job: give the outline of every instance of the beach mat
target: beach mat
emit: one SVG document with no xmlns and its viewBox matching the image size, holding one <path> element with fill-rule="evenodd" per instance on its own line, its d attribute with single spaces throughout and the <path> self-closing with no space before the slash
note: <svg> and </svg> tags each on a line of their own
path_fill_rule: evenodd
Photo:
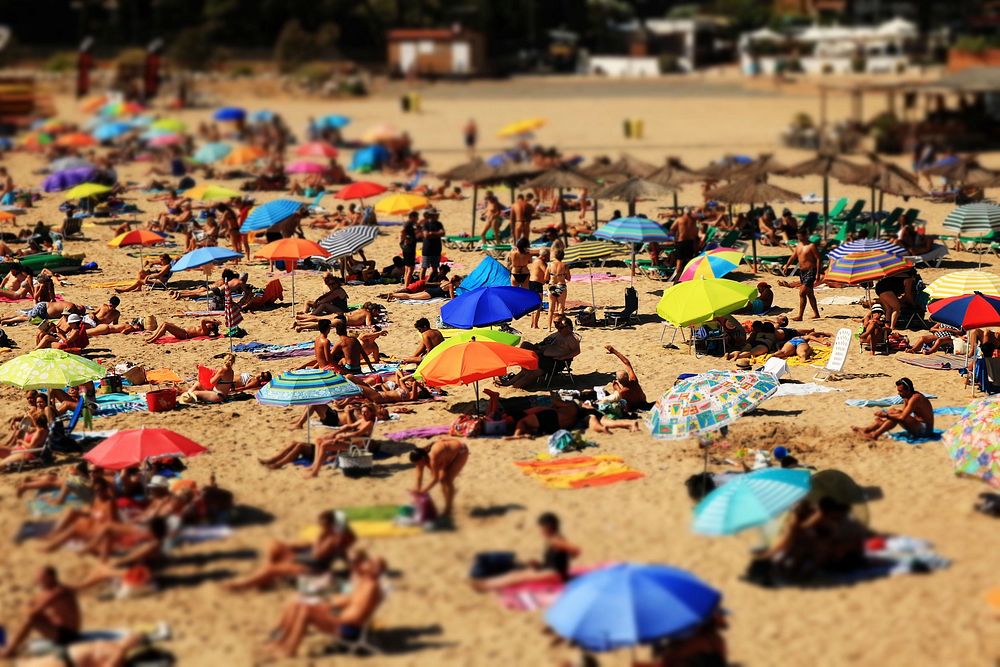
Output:
<svg viewBox="0 0 1000 667">
<path fill-rule="evenodd" d="M 153 385 L 173 383 L 179 383 L 183 381 L 183 379 L 169 368 L 161 368 L 161 369 L 147 370 L 146 375 L 147 383 Z"/>
<path fill-rule="evenodd" d="M 189 338 L 181 339 L 171 336 L 165 336 L 154 341 L 155 344 L 172 344 L 186 342 L 190 342 L 220 339 L 222 336 L 198 336 Z"/>
<path fill-rule="evenodd" d="M 921 444 L 931 442 L 937 442 L 941 440 L 943 435 L 943 431 L 935 429 L 933 433 L 929 435 L 920 436 L 916 436 L 906 431 L 894 431 L 887 434 L 889 438 L 895 441 L 902 442 L 913 445 Z"/>
<path fill-rule="evenodd" d="M 926 369 L 939 370 L 956 370 L 964 368 L 967 362 L 964 356 L 958 355 L 942 353 L 937 353 L 930 355 L 920 355 L 900 353 L 894 356 L 900 362 Z"/>
<path fill-rule="evenodd" d="M 530 461 L 515 461 L 514 464 L 519 467 L 524 474 L 537 480 L 546 487 L 560 489 L 574 489 L 608 485 L 624 481 L 631 481 L 645 477 L 643 473 L 626 465 L 621 457 L 605 455 L 552 459 L 542 459 Z"/>
<path fill-rule="evenodd" d="M 347 514 L 351 529 L 358 538 L 377 538 L 404 537 L 422 534 L 428 532 L 420 525 L 403 525 L 395 522 L 395 517 L 399 510 L 398 506 L 392 506 L 392 518 L 372 518 L 352 519 L 351 515 L 372 517 L 387 516 L 391 506 L 375 506 L 370 507 L 347 508 L 343 511 Z M 303 541 L 312 542 L 318 537 L 320 529 L 318 525 L 311 525 L 301 530 L 300 537 Z"/>
<path fill-rule="evenodd" d="M 91 288 L 95 288 L 100 289 L 109 288 L 128 287 L 134 284 L 137 281 L 133 280 L 125 280 L 102 282 L 96 282 L 88 283 L 84 286 Z"/>
<path fill-rule="evenodd" d="M 888 407 L 902 405 L 903 401 L 902 397 L 896 395 L 875 399 L 849 399 L 845 401 L 845 404 L 852 407 Z M 938 396 L 930 394 L 924 394 L 929 399 L 934 399 Z"/>
<path fill-rule="evenodd" d="M 125 413 L 147 411 L 148 407 L 145 397 L 143 395 L 119 393 L 112 394 L 100 395 L 96 397 L 97 409 L 94 416 L 110 416 Z"/>
<path fill-rule="evenodd" d="M 430 305 L 443 303 L 447 300 L 442 297 L 437 297 L 425 300 L 405 299 L 395 299 L 392 303 L 407 305 Z"/>
<path fill-rule="evenodd" d="M 790 367 L 801 366 L 808 366 L 812 365 L 823 366 L 829 361 L 832 353 L 832 349 L 824 346 L 811 344 L 814 351 L 813 357 L 807 361 L 804 361 L 796 355 L 790 357 L 784 360 Z M 752 365 L 757 366 L 763 365 L 768 360 L 775 355 L 769 354 L 753 358 L 751 361 Z"/>
<path fill-rule="evenodd" d="M 418 438 L 428 438 L 440 435 L 447 435 L 450 431 L 450 426 L 446 425 L 433 425 L 435 426 L 419 427 L 392 432 L 384 435 L 384 439 L 392 441 L 403 441 Z"/>
<path fill-rule="evenodd" d="M 39 539 L 48 536 L 54 528 L 56 523 L 54 520 L 45 520 L 41 521 L 24 521 L 19 527 L 13 538 L 13 542 L 18 545 L 30 539 Z"/>
<path fill-rule="evenodd" d="M 564 590 L 566 585 L 555 573 L 544 579 L 536 581 L 508 586 L 496 592 L 497 598 L 503 607 L 512 611 L 524 611 L 528 612 L 543 610 L 551 606 Z M 590 566 L 580 566 L 571 568 L 570 573 L 574 578 L 610 566 L 608 565 L 592 565 Z"/>
</svg>

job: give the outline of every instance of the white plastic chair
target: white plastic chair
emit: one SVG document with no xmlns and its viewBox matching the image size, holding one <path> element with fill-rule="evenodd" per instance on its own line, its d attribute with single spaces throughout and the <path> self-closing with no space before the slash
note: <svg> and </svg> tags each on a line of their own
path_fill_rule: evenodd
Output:
<svg viewBox="0 0 1000 667">
<path fill-rule="evenodd" d="M 846 362 L 848 352 L 853 335 L 852 329 L 842 328 L 836 334 L 832 351 L 831 356 L 826 365 L 816 374 L 814 379 L 821 382 L 842 371 Z"/>
</svg>

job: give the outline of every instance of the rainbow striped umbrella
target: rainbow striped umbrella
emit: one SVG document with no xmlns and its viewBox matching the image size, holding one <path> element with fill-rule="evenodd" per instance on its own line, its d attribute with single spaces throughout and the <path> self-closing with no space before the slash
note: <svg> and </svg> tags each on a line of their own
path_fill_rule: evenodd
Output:
<svg viewBox="0 0 1000 667">
<path fill-rule="evenodd" d="M 879 239 L 857 239 L 859 240 L 849 241 L 839 246 L 829 253 L 830 259 L 838 259 L 850 253 L 868 252 L 877 250 L 902 257 L 908 254 L 905 248 L 887 241 Z"/>
<path fill-rule="evenodd" d="M 685 281 L 700 277 L 709 278 L 721 278 L 733 271 L 744 261 L 744 254 L 738 250 L 727 248 L 716 248 L 694 258 L 686 264 L 679 280 Z"/>
<path fill-rule="evenodd" d="M 926 287 L 926 291 L 932 299 L 939 299 L 972 294 L 977 291 L 984 294 L 1000 296 L 1000 276 L 982 270 L 963 270 L 946 274 L 935 280 Z"/>
<path fill-rule="evenodd" d="M 258 402 L 264 405 L 281 406 L 304 406 L 325 404 L 337 399 L 361 394 L 363 390 L 340 374 L 330 370 L 316 369 L 287 370 L 275 377 L 255 394 Z M 307 420 L 307 442 L 310 441 L 309 425 Z"/>
<path fill-rule="evenodd" d="M 879 250 L 866 251 L 868 252 L 849 253 L 840 258 L 832 260 L 825 276 L 825 281 L 842 283 L 852 285 L 876 281 L 888 275 L 910 268 L 910 264 L 898 256 Z"/>
</svg>

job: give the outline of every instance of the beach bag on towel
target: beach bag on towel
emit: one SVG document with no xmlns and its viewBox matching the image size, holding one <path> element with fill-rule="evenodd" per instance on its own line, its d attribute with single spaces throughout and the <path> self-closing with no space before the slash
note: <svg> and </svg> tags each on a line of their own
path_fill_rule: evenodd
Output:
<svg viewBox="0 0 1000 667">
<path fill-rule="evenodd" d="M 438 514 L 435 503 L 429 493 L 423 492 L 419 493 L 411 492 L 413 509 L 412 520 L 417 524 L 422 524 L 432 522 L 437 520 Z"/>
<path fill-rule="evenodd" d="M 516 556 L 514 552 L 502 551 L 484 552 L 475 555 L 472 566 L 470 569 L 470 578 L 475 579 L 484 579 L 508 573 L 515 569 L 516 565 Z"/>
<path fill-rule="evenodd" d="M 357 477 L 369 474 L 373 467 L 373 455 L 369 452 L 356 446 L 351 446 L 347 452 L 341 453 L 338 457 L 338 466 L 344 474 L 350 477 Z"/>
<path fill-rule="evenodd" d="M 483 430 L 483 418 L 472 415 L 461 415 L 451 424 L 449 435 L 461 437 L 476 437 L 482 434 Z"/>
</svg>

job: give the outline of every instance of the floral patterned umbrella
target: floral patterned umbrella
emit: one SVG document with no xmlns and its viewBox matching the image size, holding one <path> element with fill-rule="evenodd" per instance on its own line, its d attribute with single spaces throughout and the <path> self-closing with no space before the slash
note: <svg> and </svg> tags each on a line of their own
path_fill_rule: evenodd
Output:
<svg viewBox="0 0 1000 667">
<path fill-rule="evenodd" d="M 23 389 L 57 388 L 78 386 L 87 382 L 103 378 L 106 373 L 106 368 L 94 361 L 57 349 L 40 349 L 16 357 L 0 366 L 0 383 L 14 386 Z"/>
<path fill-rule="evenodd" d="M 677 440 L 720 429 L 734 422 L 745 413 L 752 410 L 777 391 L 779 382 L 773 374 L 757 372 L 731 372 L 714 370 L 680 381 L 658 401 L 651 413 L 648 425 L 653 436 L 660 439 Z"/>
<path fill-rule="evenodd" d="M 960 417 L 957 423 L 945 432 L 943 439 L 958 474 L 979 478 L 991 485 L 1000 488 L 1000 395 L 995 395 L 974 402 L 967 407 Z"/>
</svg>

